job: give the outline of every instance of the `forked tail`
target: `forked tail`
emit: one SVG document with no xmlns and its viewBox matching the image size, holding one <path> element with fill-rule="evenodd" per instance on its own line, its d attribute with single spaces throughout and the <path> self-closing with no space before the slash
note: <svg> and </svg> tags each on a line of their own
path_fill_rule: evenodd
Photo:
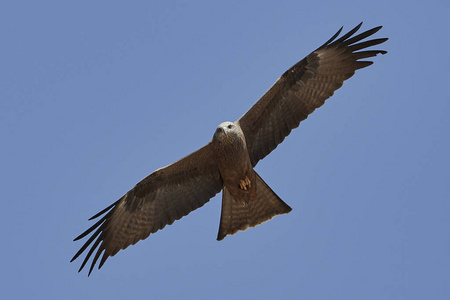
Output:
<svg viewBox="0 0 450 300">
<path fill-rule="evenodd" d="M 276 195 L 268 185 L 263 181 L 259 175 L 255 171 L 256 177 L 256 200 L 243 204 L 235 200 L 226 187 L 224 186 L 220 226 L 217 240 L 221 240 L 227 235 L 232 235 L 241 230 L 243 231 L 250 227 L 253 227 L 271 219 L 275 216 L 280 214 L 289 213 L 292 209 Z"/>
</svg>

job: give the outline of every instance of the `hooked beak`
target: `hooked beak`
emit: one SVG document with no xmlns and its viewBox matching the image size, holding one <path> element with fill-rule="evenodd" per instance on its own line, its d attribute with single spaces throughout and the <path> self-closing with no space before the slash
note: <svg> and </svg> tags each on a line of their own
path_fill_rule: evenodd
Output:
<svg viewBox="0 0 450 300">
<path fill-rule="evenodd" d="M 229 130 L 228 128 L 223 127 L 219 127 L 218 130 L 218 132 L 221 132 L 225 134 L 226 136 L 228 134 Z"/>
</svg>

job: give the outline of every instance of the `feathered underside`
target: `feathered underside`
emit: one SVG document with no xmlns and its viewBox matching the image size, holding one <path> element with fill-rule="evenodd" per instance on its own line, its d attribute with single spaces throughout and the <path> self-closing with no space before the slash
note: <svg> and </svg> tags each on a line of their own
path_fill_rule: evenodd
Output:
<svg viewBox="0 0 450 300">
<path fill-rule="evenodd" d="M 202 206 L 222 189 L 222 181 L 216 165 L 212 159 L 211 148 L 209 144 L 180 160 L 168 166 L 155 171 L 144 179 L 117 201 L 94 216 L 90 220 L 101 217 L 95 224 L 74 240 L 78 240 L 92 233 L 90 237 L 72 259 L 72 261 L 82 254 L 86 249 L 90 248 L 79 270 L 80 272 L 95 251 L 95 254 L 89 272 L 91 273 L 102 252 L 104 252 L 99 264 L 100 269 L 109 256 L 113 256 L 120 250 L 134 244 L 188 214 L 192 211 Z"/>
<path fill-rule="evenodd" d="M 251 161 L 253 166 L 275 149 L 294 128 L 298 127 L 301 121 L 305 119 L 317 108 L 323 105 L 326 99 L 332 96 L 335 90 L 341 87 L 344 81 L 354 75 L 356 70 L 369 66 L 374 62 L 361 60 L 381 54 L 388 53 L 383 50 L 366 50 L 366 48 L 386 42 L 387 38 L 374 39 L 362 41 L 380 30 L 381 26 L 373 28 L 358 35 L 352 36 L 361 28 L 362 23 L 341 37 L 336 39 L 342 30 L 342 28 L 331 38 L 319 48 L 285 72 L 274 84 L 238 121 L 245 135 Z"/>
<path fill-rule="evenodd" d="M 223 182 L 213 150 L 210 143 L 182 159 L 149 175 L 117 201 L 91 218 L 100 218 L 95 224 L 74 240 L 78 240 L 92 234 L 71 261 L 89 249 L 79 271 L 84 268 L 90 257 L 95 253 L 89 270 L 90 274 L 101 255 L 99 269 L 109 257 L 115 255 L 118 251 L 136 243 L 193 211 L 207 202 L 222 189 Z M 382 50 L 367 50 L 366 48 L 383 43 L 387 38 L 363 40 L 377 32 L 381 27 L 377 27 L 354 36 L 360 25 L 336 40 L 342 28 L 327 42 L 285 72 L 265 94 L 234 124 L 240 126 L 245 138 L 251 163 L 253 167 L 280 144 L 286 136 L 337 90 L 349 78 L 359 69 L 369 66 L 373 62 L 361 60 L 387 52 Z M 280 199 L 273 192 L 266 198 L 266 209 L 254 206 L 243 209 L 230 202 L 223 209 L 222 214 L 236 212 L 240 214 L 223 221 L 219 239 L 226 234 L 231 234 L 269 219 L 274 215 L 289 212 L 291 208 Z"/>
</svg>

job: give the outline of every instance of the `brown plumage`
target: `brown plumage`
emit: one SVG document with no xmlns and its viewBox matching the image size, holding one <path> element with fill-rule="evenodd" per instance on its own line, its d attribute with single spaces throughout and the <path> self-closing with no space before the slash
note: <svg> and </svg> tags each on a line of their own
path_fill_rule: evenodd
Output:
<svg viewBox="0 0 450 300">
<path fill-rule="evenodd" d="M 382 50 L 360 50 L 383 43 L 386 38 L 361 41 L 377 32 L 381 26 L 353 36 L 360 27 L 362 23 L 335 41 L 342 29 L 323 45 L 285 72 L 265 94 L 236 122 L 225 122 L 219 125 L 211 141 L 205 146 L 176 162 L 154 172 L 145 178 L 117 201 L 94 216 L 90 220 L 102 216 L 95 224 L 75 239 L 80 239 L 92 233 L 90 237 L 72 259 L 74 260 L 89 247 L 90 248 L 79 270 L 83 269 L 89 258 L 96 252 L 89 271 L 89 275 L 101 255 L 99 269 L 103 265 L 107 258 L 145 238 L 202 206 L 223 189 L 221 220 L 217 239 L 221 240 L 226 236 L 262 223 L 280 214 L 288 213 L 292 209 L 278 197 L 253 169 L 257 163 L 277 147 L 291 131 L 295 128 L 339 88 L 358 69 L 368 66 L 373 62 L 359 60 L 387 52 Z"/>
</svg>

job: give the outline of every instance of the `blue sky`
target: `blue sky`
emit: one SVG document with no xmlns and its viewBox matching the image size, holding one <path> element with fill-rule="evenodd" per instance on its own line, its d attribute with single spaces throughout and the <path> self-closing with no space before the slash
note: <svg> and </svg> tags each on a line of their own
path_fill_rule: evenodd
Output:
<svg viewBox="0 0 450 300">
<path fill-rule="evenodd" d="M 218 4 L 208 1 L 135 2 L 101 1 L 3 1 L 0 5 L 0 118 L 3 207 L 1 219 L 3 286 L 4 299 L 144 299 L 190 298 L 197 299 L 448 299 L 450 292 L 450 193 L 448 59 L 449 1 L 412 2 L 408 1 L 229 1 Z M 178 159 L 209 142 L 218 123 L 236 120 L 260 97 L 285 70 L 331 37 L 342 25 L 347 31 L 364 20 L 363 30 L 381 25 L 385 26 L 376 36 L 390 38 L 381 48 L 390 52 L 374 59 L 375 65 L 359 71 L 324 105 L 299 126 L 275 151 L 257 165 L 257 172 L 290 207 L 294 211 L 217 243 L 216 238 L 220 216 L 221 196 L 168 227 L 109 259 L 100 271 L 77 273 L 81 261 L 68 262 L 82 244 L 71 240 L 92 224 L 87 219 L 117 199 L 149 173 Z"/>
</svg>

